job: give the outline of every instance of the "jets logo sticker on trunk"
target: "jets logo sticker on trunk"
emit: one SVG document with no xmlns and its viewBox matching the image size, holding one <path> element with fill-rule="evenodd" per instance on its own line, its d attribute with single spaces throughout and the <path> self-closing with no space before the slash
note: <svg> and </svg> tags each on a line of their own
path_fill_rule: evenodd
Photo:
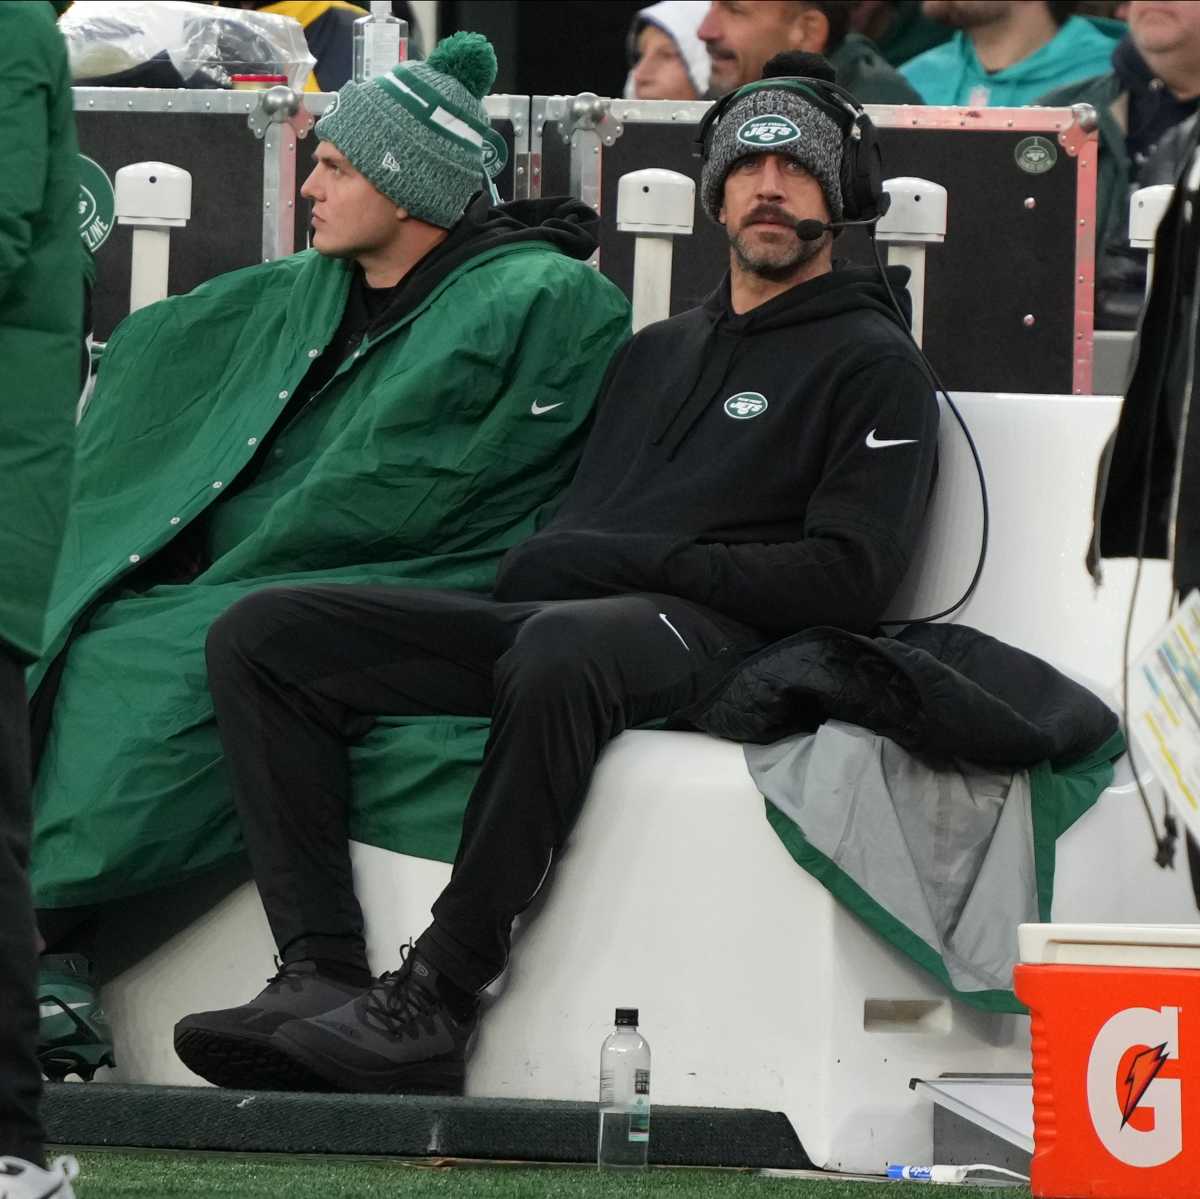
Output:
<svg viewBox="0 0 1200 1199">
<path fill-rule="evenodd" d="M 1014 155 L 1018 167 L 1023 171 L 1030 174 L 1042 174 L 1052 169 L 1057 162 L 1058 152 L 1055 144 L 1046 138 L 1038 136 L 1030 136 L 1020 141 L 1015 148 Z"/>
<path fill-rule="evenodd" d="M 115 216 L 115 194 L 112 184 L 103 168 L 89 157 L 79 153 L 79 178 L 78 219 L 80 235 L 86 247 L 93 253 L 100 248 L 111 232 Z"/>
<path fill-rule="evenodd" d="M 724 410 L 727 415 L 737 420 L 747 420 L 758 416 L 768 408 L 768 402 L 762 394 L 748 391 L 735 394 L 727 399 L 724 404 Z"/>
<path fill-rule="evenodd" d="M 773 147 L 793 141 L 800 137 L 800 131 L 796 125 L 786 117 L 775 114 L 768 114 L 747 119 L 737 131 L 736 140 L 746 145 L 763 148 Z"/>
</svg>

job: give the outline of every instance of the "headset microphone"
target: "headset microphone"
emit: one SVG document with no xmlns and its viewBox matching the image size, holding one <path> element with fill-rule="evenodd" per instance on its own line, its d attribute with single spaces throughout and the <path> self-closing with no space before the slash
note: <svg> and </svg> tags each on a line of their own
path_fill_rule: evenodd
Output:
<svg viewBox="0 0 1200 1199">
<path fill-rule="evenodd" d="M 814 219 L 806 219 L 798 221 L 794 224 L 793 229 L 799 239 L 805 241 L 815 241 L 821 238 L 826 231 L 833 231 L 853 226 L 875 226 L 885 213 L 880 212 L 868 219 L 854 220 L 827 223 Z"/>
</svg>

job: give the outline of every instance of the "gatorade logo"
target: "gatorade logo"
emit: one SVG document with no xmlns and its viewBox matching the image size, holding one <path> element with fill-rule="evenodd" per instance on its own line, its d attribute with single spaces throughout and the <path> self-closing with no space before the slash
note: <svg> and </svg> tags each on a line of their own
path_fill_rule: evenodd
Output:
<svg viewBox="0 0 1200 1199">
<path fill-rule="evenodd" d="M 80 235 L 86 247 L 93 253 L 100 248 L 111 232 L 115 217 L 115 194 L 112 184 L 103 168 L 89 157 L 79 153 L 79 174 L 78 223 Z"/>
<path fill-rule="evenodd" d="M 1087 1068 L 1087 1099 L 1091 1120 L 1098 1138 L 1113 1157 L 1130 1166 L 1145 1168 L 1161 1166 L 1182 1153 L 1182 1084 L 1178 1075 L 1180 1007 L 1165 1007 L 1160 1010 L 1137 1007 L 1117 1012 L 1102 1026 L 1093 1043 Z"/>
<path fill-rule="evenodd" d="M 751 118 L 743 123 L 736 133 L 736 140 L 746 145 L 762 148 L 775 147 L 798 139 L 801 135 L 797 126 L 788 118 L 775 114 L 769 114 Z"/>
</svg>

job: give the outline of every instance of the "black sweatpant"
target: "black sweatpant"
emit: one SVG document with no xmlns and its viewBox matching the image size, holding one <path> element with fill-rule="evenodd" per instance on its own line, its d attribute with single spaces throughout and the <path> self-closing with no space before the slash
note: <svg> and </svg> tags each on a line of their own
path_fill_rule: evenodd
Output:
<svg viewBox="0 0 1200 1199">
<path fill-rule="evenodd" d="M 41 1075 L 35 1055 L 38 1029 L 35 935 L 27 873 L 31 824 L 28 720 L 23 666 L 0 646 L 0 1156 L 12 1155 L 43 1165 L 43 1135 L 37 1110 L 41 1092 Z"/>
<path fill-rule="evenodd" d="M 506 964 L 512 922 L 538 892 L 583 803 L 594 764 L 604 744 L 628 727 L 677 712 L 700 698 L 738 660 L 763 642 L 756 633 L 695 605 L 661 595 L 634 595 L 579 601 L 501 603 L 465 593 L 385 587 L 331 586 L 265 590 L 240 601 L 214 624 L 207 642 L 210 684 L 251 862 L 275 940 L 285 961 L 311 957 L 365 966 L 362 914 L 353 891 L 348 844 L 349 744 L 364 736 L 381 715 L 490 715 L 492 723 L 481 772 L 470 797 L 451 880 L 433 907 L 434 922 L 416 945 L 429 962 L 464 989 L 479 990 L 500 973 Z"/>
</svg>

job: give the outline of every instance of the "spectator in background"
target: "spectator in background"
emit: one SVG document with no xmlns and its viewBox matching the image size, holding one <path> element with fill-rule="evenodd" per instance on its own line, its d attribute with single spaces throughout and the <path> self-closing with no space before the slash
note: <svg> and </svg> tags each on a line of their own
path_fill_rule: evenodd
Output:
<svg viewBox="0 0 1200 1199">
<path fill-rule="evenodd" d="M 1187 143 L 1177 129 L 1196 112 L 1200 90 L 1200 4 L 1190 0 L 1133 0 L 1129 7 L 1129 34 L 1115 50 L 1108 73 L 1054 91 L 1038 99 L 1044 105 L 1064 106 L 1082 102 L 1093 105 L 1099 116 L 1100 151 L 1098 159 L 1096 322 L 1098 328 L 1131 328 L 1136 325 L 1144 294 L 1145 256 L 1128 248 L 1128 197 L 1132 190 L 1155 183 L 1173 182 Z"/>
<path fill-rule="evenodd" d="M 59 551 L 68 499 L 82 306 L 82 258 L 79 239 L 77 149 L 67 57 L 51 5 L 40 0 L 0 4 L 0 100 L 13 159 L 0 184 L 0 354 L 6 372 L 0 392 L 0 908 L 0 1193 L 8 1199 L 68 1199 L 76 1168 L 72 1159 L 61 1159 L 45 1170 L 43 1133 L 38 1114 L 42 1078 L 35 1055 L 38 1020 L 35 933 L 27 875 L 30 831 L 30 757 L 24 667 L 42 651 L 46 602 Z"/>
<path fill-rule="evenodd" d="M 924 0 L 923 13 L 958 30 L 949 42 L 912 59 L 901 67 L 901 74 L 916 88 L 926 103 L 935 105 L 1018 106 L 1029 104 L 1050 89 L 1084 79 L 1107 69 L 1112 53 L 1124 32 L 1122 24 L 1104 19 L 1073 16 L 1074 3 L 1042 0 Z"/>
<path fill-rule="evenodd" d="M 316 60 L 316 65 L 307 82 L 306 92 L 331 92 L 337 90 L 352 77 L 352 30 L 354 21 L 368 13 L 367 4 L 350 3 L 346 0 L 221 0 L 222 6 L 256 10 L 273 14 L 294 17 L 303 28 L 310 53 Z M 401 0 L 391 5 L 393 14 L 409 23 L 409 58 L 421 58 L 417 28 L 408 0 Z"/>
<path fill-rule="evenodd" d="M 625 86 L 625 97 L 638 99 L 697 100 L 706 94 L 709 78 L 709 59 L 706 47 L 696 32 L 708 9 L 708 0 L 661 0 L 638 12 L 631 27 L 629 38 L 630 60 L 633 64 Z"/>
<path fill-rule="evenodd" d="M 883 58 L 895 68 L 927 50 L 944 43 L 954 34 L 946 24 L 931 19 L 923 14 L 921 0 L 860 0 L 850 16 L 854 30 L 872 41 Z"/>
<path fill-rule="evenodd" d="M 706 45 L 711 61 L 710 94 L 717 98 L 761 77 L 764 64 L 777 53 L 794 49 L 824 55 L 834 65 L 837 83 L 851 91 L 864 104 L 921 103 L 919 94 L 884 60 L 870 41 L 849 29 L 855 0 L 714 0 L 697 33 Z"/>
</svg>

